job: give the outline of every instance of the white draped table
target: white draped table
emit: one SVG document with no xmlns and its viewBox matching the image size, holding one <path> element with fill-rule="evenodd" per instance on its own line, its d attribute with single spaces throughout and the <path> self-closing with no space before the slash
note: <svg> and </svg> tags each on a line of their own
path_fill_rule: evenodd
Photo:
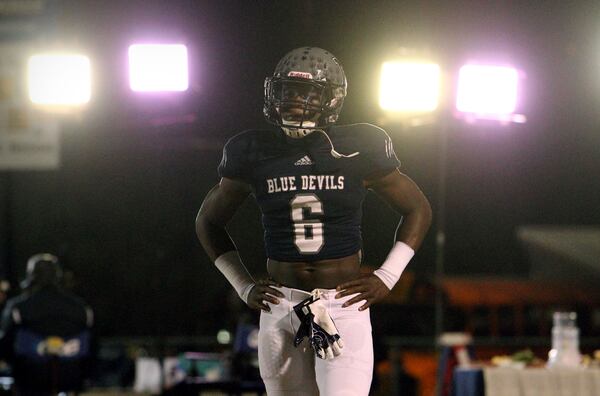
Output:
<svg viewBox="0 0 600 396">
<path fill-rule="evenodd" d="M 485 396 L 600 396 L 600 369 L 592 368 L 526 368 L 522 369 L 510 368 L 484 368 Z"/>
</svg>

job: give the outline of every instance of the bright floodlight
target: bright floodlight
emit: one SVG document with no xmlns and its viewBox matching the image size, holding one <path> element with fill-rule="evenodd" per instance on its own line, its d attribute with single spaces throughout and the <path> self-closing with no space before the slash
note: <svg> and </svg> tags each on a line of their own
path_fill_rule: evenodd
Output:
<svg viewBox="0 0 600 396">
<path fill-rule="evenodd" d="M 91 79 L 90 62 L 88 58 L 82 55 L 45 54 L 32 56 L 28 62 L 28 77 L 29 95 L 32 102 L 36 104 L 55 106 L 69 106 L 85 104 L 90 100 L 91 92 Z"/>
<path fill-rule="evenodd" d="M 144 92 L 173 91 L 185 91 L 188 87 L 188 62 L 187 49 L 185 45 L 178 44 L 170 45 L 148 45 L 137 44 L 129 46 L 129 68 L 130 86 L 133 91 Z"/>
<path fill-rule="evenodd" d="M 407 112 L 426 112 L 435 110 L 438 105 L 440 78 L 440 68 L 437 64 L 429 63 L 399 62 L 385 62 L 382 67 L 380 85 L 380 105 L 382 109 L 390 111 Z"/>
<path fill-rule="evenodd" d="M 516 69 L 510 67 L 496 66 L 472 65 L 465 65 L 460 69 L 459 74 L 457 101 L 456 105 L 457 109 L 462 112 L 479 114 L 490 117 L 495 115 L 499 116 L 511 114 L 516 110 L 517 97 L 518 73 Z"/>
</svg>

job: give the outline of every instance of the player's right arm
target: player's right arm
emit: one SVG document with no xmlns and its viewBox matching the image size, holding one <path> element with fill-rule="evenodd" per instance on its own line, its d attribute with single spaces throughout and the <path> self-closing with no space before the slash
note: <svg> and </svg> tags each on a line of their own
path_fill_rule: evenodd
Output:
<svg viewBox="0 0 600 396">
<path fill-rule="evenodd" d="M 230 251 L 237 250 L 225 227 L 237 210 L 242 204 L 251 192 L 250 186 L 244 182 L 223 177 L 220 182 L 209 191 L 203 202 L 196 218 L 196 233 L 203 247 L 210 259 L 214 262 L 219 256 Z"/>
<path fill-rule="evenodd" d="M 257 309 L 270 310 L 265 301 L 276 304 L 280 303 L 274 296 L 284 297 L 279 291 L 271 287 L 276 283 L 269 280 L 263 280 L 255 282 L 242 262 L 235 245 L 225 228 L 228 223 L 251 192 L 250 186 L 244 182 L 228 178 L 222 177 L 221 182 L 210 190 L 203 202 L 196 218 L 195 226 L 198 238 L 209 257 L 232 285 L 240 297 L 251 308 Z"/>
</svg>

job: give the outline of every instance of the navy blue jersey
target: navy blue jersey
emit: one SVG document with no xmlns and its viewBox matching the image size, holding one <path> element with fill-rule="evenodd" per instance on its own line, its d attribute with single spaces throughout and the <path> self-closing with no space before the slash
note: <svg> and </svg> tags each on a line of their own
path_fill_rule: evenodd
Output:
<svg viewBox="0 0 600 396">
<path fill-rule="evenodd" d="M 390 139 L 385 131 L 373 125 L 363 124 L 330 127 L 327 132 L 337 151 L 344 154 L 360 153 L 352 158 L 334 158 L 330 153 L 331 148 L 325 136 L 319 132 L 314 132 L 304 138 L 292 139 L 281 131 L 261 130 L 249 130 L 232 137 L 225 145 L 221 163 L 218 168 L 219 176 L 241 180 L 251 185 L 257 202 L 261 210 L 266 252 L 268 257 L 280 261 L 313 261 L 344 257 L 355 253 L 362 247 L 361 228 L 362 205 L 366 192 L 363 181 L 372 174 L 394 170 L 399 164 Z"/>
</svg>

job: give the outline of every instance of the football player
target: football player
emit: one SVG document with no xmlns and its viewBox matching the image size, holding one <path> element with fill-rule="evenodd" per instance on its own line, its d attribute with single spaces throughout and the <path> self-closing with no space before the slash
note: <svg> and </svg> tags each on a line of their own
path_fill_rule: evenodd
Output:
<svg viewBox="0 0 600 396">
<path fill-rule="evenodd" d="M 208 255 L 250 308 L 261 309 L 259 336 L 259 368 L 269 395 L 350 395 L 365 396 L 369 392 L 373 368 L 373 354 L 369 307 L 388 294 L 419 247 L 431 222 L 431 210 L 428 201 L 413 181 L 398 170 L 399 164 L 390 138 L 385 131 L 371 124 L 335 125 L 346 95 L 347 83 L 342 66 L 330 52 L 314 47 L 303 47 L 291 51 L 279 61 L 272 76 L 265 79 L 264 115 L 276 130 L 248 130 L 232 137 L 226 144 L 218 170 L 221 180 L 206 196 L 196 219 L 197 235 Z M 362 202 L 369 189 L 375 192 L 404 216 L 396 232 L 395 243 L 383 264 L 371 274 L 360 275 Z M 269 279 L 255 281 L 246 269 L 225 227 L 238 208 L 252 194 L 261 209 Z"/>
</svg>

